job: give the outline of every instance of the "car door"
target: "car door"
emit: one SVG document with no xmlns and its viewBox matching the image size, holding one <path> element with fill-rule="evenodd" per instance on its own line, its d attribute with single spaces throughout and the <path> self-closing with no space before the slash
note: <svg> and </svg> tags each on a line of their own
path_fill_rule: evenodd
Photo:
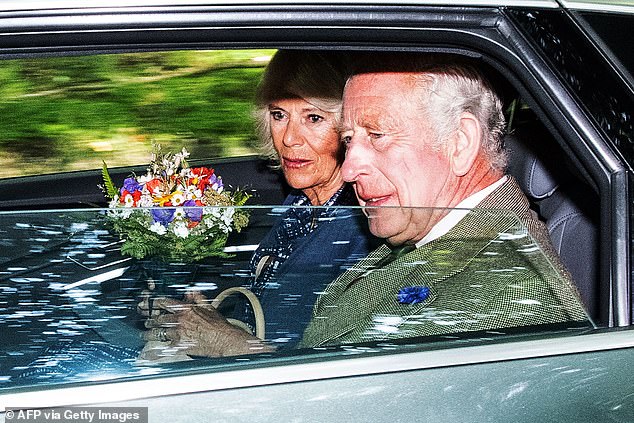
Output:
<svg viewBox="0 0 634 423">
<path fill-rule="evenodd" d="M 537 146 L 553 146 L 572 184 L 571 192 L 589 197 L 597 230 L 596 281 L 592 288 L 597 330 L 563 327 L 521 331 L 498 331 L 314 349 L 126 370 L 111 370 L 103 377 L 56 381 L 46 378 L 18 385 L 5 375 L 0 381 L 0 404 L 5 422 L 10 420 L 7 409 L 78 406 L 147 408 L 150 420 L 201 421 L 267 421 L 272 419 L 318 421 L 348 419 L 354 421 L 444 420 L 457 421 L 629 421 L 634 413 L 631 393 L 626 391 L 634 342 L 631 324 L 630 250 L 631 82 L 625 68 L 602 53 L 589 30 L 579 31 L 577 22 L 594 20 L 588 13 L 574 10 L 575 20 L 554 2 L 548 2 L 438 6 L 413 2 L 390 4 L 303 2 L 281 8 L 276 5 L 226 4 L 119 4 L 108 7 L 79 7 L 73 4 L 49 5 L 39 9 L 7 4 L 0 16 L 0 53 L 6 61 L 108 54 L 114 55 L 176 51 L 296 48 L 319 50 L 442 52 L 460 54 L 479 60 L 508 94 L 508 104 L 518 109 L 512 114 Z M 102 194 L 96 187 L 100 182 L 100 169 L 0 180 L 4 220 L 47 218 L 59 208 L 75 207 L 79 201 L 104 205 Z M 265 193 L 271 204 L 279 204 L 285 190 L 277 176 L 253 163 L 231 159 L 222 171 L 241 185 L 267 180 L 255 188 Z M 19 262 L 5 266 L 4 294 L 20 294 L 20 283 L 37 284 L 17 277 L 26 266 Z M 37 313 L 29 314 L 32 298 L 10 304 L 26 322 L 26 333 L 37 333 Z M 142 166 L 138 163 L 114 171 L 118 180 Z M 35 236 L 13 238 L 41 243 L 41 228 L 33 227 Z M 1 360 L 13 370 L 16 358 L 4 350 Z M 78 193 L 68 198 L 64 194 L 67 186 L 78 187 Z M 7 316 L 2 316 L 7 329 L 15 322 Z M 588 24 L 598 33 L 601 23 Z M 17 343 L 27 351 L 33 345 Z"/>
</svg>

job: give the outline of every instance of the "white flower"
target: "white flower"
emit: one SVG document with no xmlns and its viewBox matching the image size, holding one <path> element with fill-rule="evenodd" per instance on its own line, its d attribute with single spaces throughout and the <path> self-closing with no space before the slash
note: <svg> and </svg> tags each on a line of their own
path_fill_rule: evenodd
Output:
<svg viewBox="0 0 634 423">
<path fill-rule="evenodd" d="M 109 211 L 109 214 L 114 217 L 122 219 L 126 219 L 131 215 L 133 211 L 129 208 L 117 208 Z"/>
<path fill-rule="evenodd" d="M 149 229 L 153 232 L 159 234 L 157 235 L 162 235 L 166 234 L 167 230 L 163 225 L 158 222 L 154 222 L 150 227 Z"/>
<path fill-rule="evenodd" d="M 206 207 L 203 212 L 205 213 L 203 214 L 208 214 L 214 217 L 215 218 L 220 218 L 221 216 L 221 209 L 218 207 Z"/>
<path fill-rule="evenodd" d="M 202 222 L 206 227 L 211 228 L 215 226 L 216 219 L 208 215 L 206 216 L 204 216 Z"/>
<path fill-rule="evenodd" d="M 224 224 L 226 224 L 229 228 L 233 220 L 233 216 L 235 211 L 233 207 L 228 207 L 224 209 L 224 210 L 221 218 Z"/>
<path fill-rule="evenodd" d="M 221 186 L 219 188 L 219 184 L 217 183 L 215 183 L 211 185 L 212 189 L 219 193 L 223 193 L 222 192 L 224 188 L 225 187 Z"/>
<path fill-rule="evenodd" d="M 174 234 L 179 237 L 183 238 L 187 238 L 189 234 L 189 230 L 184 222 L 178 222 L 174 224 L 173 229 Z"/>
<path fill-rule="evenodd" d="M 189 200 L 193 200 L 199 199 L 203 196 L 202 191 L 195 186 L 188 186 L 185 191 L 185 195 L 188 201 Z"/>
<path fill-rule="evenodd" d="M 127 207 L 133 207 L 134 205 L 134 199 L 132 195 L 130 194 L 126 194 L 124 198 L 124 206 Z"/>
<path fill-rule="evenodd" d="M 180 207 L 178 208 L 176 208 L 174 212 L 174 219 L 183 219 L 187 216 L 186 215 L 184 208 Z"/>
<path fill-rule="evenodd" d="M 139 200 L 138 205 L 140 207 L 150 207 L 154 206 L 154 204 L 151 196 L 149 195 L 145 195 L 144 193 Z"/>
<path fill-rule="evenodd" d="M 188 157 L 189 157 L 190 153 L 183 147 L 180 153 L 176 153 L 175 155 L 175 159 L 179 162 Z"/>
<path fill-rule="evenodd" d="M 203 210 L 203 222 L 207 228 L 217 227 L 220 228 L 223 232 L 227 233 L 231 231 L 232 227 L 231 226 L 233 222 L 233 217 L 235 213 L 235 209 L 232 207 L 205 207 Z"/>
<path fill-rule="evenodd" d="M 153 179 L 155 178 L 153 177 L 149 172 L 144 175 L 137 177 L 137 182 L 142 185 L 148 182 Z"/>
<path fill-rule="evenodd" d="M 170 200 L 173 206 L 180 206 L 186 199 L 182 192 L 180 191 L 175 191 L 172 195 Z"/>
</svg>

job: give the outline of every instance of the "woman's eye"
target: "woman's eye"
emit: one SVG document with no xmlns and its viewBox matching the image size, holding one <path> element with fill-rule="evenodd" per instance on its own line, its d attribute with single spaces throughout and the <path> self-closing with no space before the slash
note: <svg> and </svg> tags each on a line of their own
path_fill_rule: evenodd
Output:
<svg viewBox="0 0 634 423">
<path fill-rule="evenodd" d="M 308 114 L 308 120 L 312 123 L 318 123 L 324 120 L 324 119 L 322 116 L 314 114 L 310 114 L 309 116 Z"/>
<path fill-rule="evenodd" d="M 285 117 L 284 113 L 280 112 L 282 111 L 278 111 L 272 110 L 274 111 L 270 111 L 270 114 L 273 119 L 277 121 L 283 120 Z"/>
<path fill-rule="evenodd" d="M 351 141 L 352 136 L 343 136 L 341 137 L 341 141 L 344 145 L 348 145 Z"/>
</svg>

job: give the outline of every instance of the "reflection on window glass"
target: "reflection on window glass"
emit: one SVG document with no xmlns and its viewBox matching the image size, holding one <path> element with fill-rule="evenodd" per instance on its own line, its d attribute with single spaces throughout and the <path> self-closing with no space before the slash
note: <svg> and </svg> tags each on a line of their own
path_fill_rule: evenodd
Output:
<svg viewBox="0 0 634 423">
<path fill-rule="evenodd" d="M 253 98 L 256 86 L 273 50 L 230 50 L 225 51 L 179 51 L 7 60 L 0 62 L 0 113 L 3 117 L 0 123 L 0 178 L 99 168 L 104 160 L 114 167 L 146 163 L 152 143 L 159 143 L 169 148 L 185 146 L 197 158 L 237 156 L 258 152 L 252 113 Z"/>
<path fill-rule="evenodd" d="M 266 266 L 276 263 L 254 253 L 271 228 L 292 227 L 308 213 L 319 227 L 334 225 L 342 229 L 367 219 L 360 208 L 253 207 L 240 209 L 249 215 L 249 223 L 240 233 L 230 232 L 223 255 L 192 262 L 173 262 L 150 256 L 138 260 L 121 253 L 122 240 L 114 236 L 105 210 L 0 214 L 2 252 L 0 258 L 0 330 L 0 387 L 108 379 L 158 373 L 170 368 L 172 362 L 185 361 L 191 366 L 211 366 L 218 357 L 249 355 L 263 359 L 273 356 L 310 353 L 313 346 L 348 346 L 360 343 L 407 341 L 426 344 L 433 336 L 495 330 L 498 334 L 524 327 L 531 331 L 542 331 L 556 323 L 574 329 L 592 327 L 572 286 L 511 212 L 472 209 L 464 219 L 490 222 L 478 235 L 456 233 L 414 249 L 393 249 L 381 244 L 367 256 L 359 254 L 343 229 L 319 249 L 292 255 L 300 261 L 286 260 L 263 285 L 256 282 Z M 218 208 L 211 212 L 227 216 L 226 209 Z M 430 213 L 431 209 L 410 209 L 416 213 Z M 151 214 L 151 209 L 139 209 L 134 212 Z M 238 338 L 246 349 L 231 343 Z M 206 331 L 196 332 L 202 324 Z"/>
</svg>

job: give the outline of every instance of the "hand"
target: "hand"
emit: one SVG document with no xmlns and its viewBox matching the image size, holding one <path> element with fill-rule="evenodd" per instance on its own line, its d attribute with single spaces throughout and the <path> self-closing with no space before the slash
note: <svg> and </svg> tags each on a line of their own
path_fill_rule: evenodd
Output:
<svg viewBox="0 0 634 423">
<path fill-rule="evenodd" d="M 213 357 L 249 354 L 273 351 L 273 348 L 265 344 L 261 340 L 230 324 L 208 301 L 201 293 L 189 293 L 186 297 L 184 302 L 168 298 L 153 298 L 153 307 L 161 313 L 151 313 L 153 317 L 146 321 L 146 327 L 151 329 L 144 334 L 145 341 L 169 341 L 169 346 L 182 351 L 189 355 Z"/>
<path fill-rule="evenodd" d="M 161 309 L 157 308 L 154 303 L 158 298 L 163 298 L 156 296 L 152 290 L 144 290 L 141 292 L 140 299 L 141 300 L 137 305 L 137 313 L 142 316 L 147 318 L 150 317 L 155 317 L 161 314 Z"/>
</svg>

